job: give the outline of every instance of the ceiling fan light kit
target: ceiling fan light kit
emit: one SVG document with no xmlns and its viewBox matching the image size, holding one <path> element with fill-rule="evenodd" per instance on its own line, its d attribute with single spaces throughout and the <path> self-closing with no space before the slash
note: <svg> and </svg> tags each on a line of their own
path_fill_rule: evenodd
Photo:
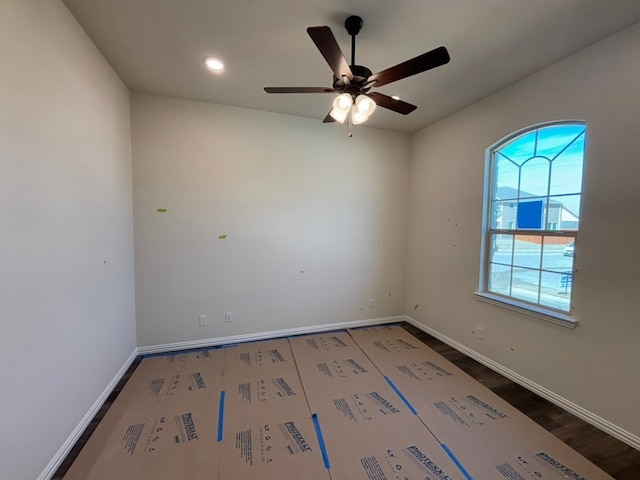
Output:
<svg viewBox="0 0 640 480">
<path fill-rule="evenodd" d="M 350 112 L 352 124 L 360 124 L 365 122 L 370 116 L 376 108 L 376 103 L 370 98 L 365 95 L 359 95 L 354 99 L 352 95 L 348 93 L 343 93 L 334 99 L 333 107 L 329 115 L 336 121 L 343 124 Z"/>
<path fill-rule="evenodd" d="M 333 72 L 332 88 L 320 87 L 264 87 L 266 93 L 339 93 L 334 100 L 331 110 L 322 123 L 338 122 L 343 123 L 349 116 L 351 124 L 361 124 L 369 118 L 379 104 L 382 107 L 404 115 L 410 113 L 418 107 L 401 100 L 378 92 L 369 92 L 372 87 L 379 87 L 443 65 L 451 61 L 446 47 L 440 47 L 374 74 L 367 67 L 355 64 L 355 38 L 363 26 L 362 17 L 350 16 L 345 20 L 345 27 L 352 39 L 351 65 L 348 64 L 329 26 L 315 26 L 307 28 L 307 32 Z"/>
</svg>

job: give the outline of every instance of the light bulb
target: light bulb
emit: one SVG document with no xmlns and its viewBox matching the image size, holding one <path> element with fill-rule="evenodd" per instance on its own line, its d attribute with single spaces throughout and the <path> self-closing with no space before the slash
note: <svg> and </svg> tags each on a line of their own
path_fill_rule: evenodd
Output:
<svg viewBox="0 0 640 480">
<path fill-rule="evenodd" d="M 359 95 L 355 100 L 356 109 L 366 117 L 368 117 L 372 114 L 376 107 L 375 101 L 369 97 L 365 95 Z"/>
<path fill-rule="evenodd" d="M 338 97 L 338 103 L 340 108 L 345 110 L 349 108 L 351 104 L 351 100 L 348 98 L 341 95 L 341 96 Z"/>
<path fill-rule="evenodd" d="M 335 98 L 333 104 L 333 108 L 337 110 L 341 110 L 347 112 L 350 108 L 353 102 L 351 95 L 347 93 L 344 93 Z"/>
<path fill-rule="evenodd" d="M 330 115 L 333 118 L 340 123 L 344 123 L 348 113 L 348 110 L 337 109 L 335 108 L 331 110 Z"/>
<path fill-rule="evenodd" d="M 343 123 L 347 117 L 353 103 L 353 100 L 350 94 L 344 93 L 334 99 L 333 104 L 333 108 L 330 113 L 330 116 L 334 118 L 337 122 Z"/>
<path fill-rule="evenodd" d="M 352 112 L 352 121 L 354 125 L 357 125 L 365 122 L 368 118 L 368 116 L 361 112 L 354 110 Z"/>
<path fill-rule="evenodd" d="M 369 99 L 365 99 L 365 100 L 359 102 L 359 103 L 357 106 L 358 111 L 361 112 L 366 112 L 370 107 L 370 103 L 371 103 Z"/>
</svg>

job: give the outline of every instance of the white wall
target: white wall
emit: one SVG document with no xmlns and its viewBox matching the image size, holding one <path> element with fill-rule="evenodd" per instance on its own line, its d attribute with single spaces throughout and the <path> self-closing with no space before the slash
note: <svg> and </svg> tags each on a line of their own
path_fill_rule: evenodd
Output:
<svg viewBox="0 0 640 480">
<path fill-rule="evenodd" d="M 426 325 L 635 435 L 640 437 L 640 415 L 636 412 L 640 397 L 640 247 L 640 187 L 640 149 L 638 122 L 640 115 L 640 24 L 636 25 L 554 65 L 415 134 L 412 141 L 407 292 L 406 313 Z M 573 315 L 581 322 L 574 331 L 478 301 L 472 296 L 478 285 L 485 149 L 511 132 L 532 124 L 559 119 L 584 119 L 588 129 L 579 242 L 577 252 Z M 485 328 L 485 341 L 477 340 L 471 332 L 476 325 Z"/>
<path fill-rule="evenodd" d="M 3 0 L 0 17 L 0 446 L 0 477 L 9 480 L 34 479 L 41 473 L 135 348 L 134 294 L 129 93 L 61 2 L 46 0 Z"/>
<path fill-rule="evenodd" d="M 323 125 L 320 121 L 258 111 L 136 94 L 132 96 L 136 289 L 139 346 L 152 345 L 404 314 L 406 246 L 407 193 L 410 142 L 408 134 L 356 127 L 353 138 L 348 138 L 346 125 Z M 198 325 L 198 314 L 210 316 L 206 328 Z M 233 312 L 233 324 L 224 324 L 224 312 Z M 376 301 L 370 309 L 369 298 Z"/>
</svg>

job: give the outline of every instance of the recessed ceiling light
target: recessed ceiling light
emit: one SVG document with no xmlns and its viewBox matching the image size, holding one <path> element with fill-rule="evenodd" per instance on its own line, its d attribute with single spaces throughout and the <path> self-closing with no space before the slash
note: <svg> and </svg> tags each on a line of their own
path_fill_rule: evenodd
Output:
<svg viewBox="0 0 640 480">
<path fill-rule="evenodd" d="M 398 101 L 396 100 L 400 100 L 400 96 L 396 95 L 392 95 L 391 97 L 392 99 Z"/>
<path fill-rule="evenodd" d="M 207 68 L 212 71 L 217 72 L 224 70 L 224 63 L 220 60 L 216 58 L 212 57 L 207 57 L 204 62 Z"/>
</svg>

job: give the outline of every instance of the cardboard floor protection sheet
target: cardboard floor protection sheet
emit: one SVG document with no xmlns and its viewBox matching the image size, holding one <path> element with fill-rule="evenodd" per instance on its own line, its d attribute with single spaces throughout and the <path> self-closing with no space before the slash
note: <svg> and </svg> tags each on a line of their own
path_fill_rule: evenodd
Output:
<svg viewBox="0 0 640 480">
<path fill-rule="evenodd" d="M 362 351 L 347 332 L 291 338 L 290 342 L 308 400 L 309 406 L 319 425 L 324 439 L 326 460 L 332 480 L 356 480 L 427 479 L 431 480 L 462 479 L 463 475 L 429 430 L 425 428 L 390 385 L 375 365 Z"/>
<path fill-rule="evenodd" d="M 473 479 L 504 478 L 511 480 L 532 479 L 611 479 L 608 475 L 530 419 L 525 415 L 418 340 L 400 326 L 351 330 L 350 333 L 356 342 L 372 360 L 385 376 L 389 378 L 435 436 L 457 459 Z"/>
<path fill-rule="evenodd" d="M 206 350 L 199 352 L 144 358 L 63 478 L 71 480 L 136 479 L 149 478 L 167 480 L 180 478 L 207 479 L 212 478 L 208 472 L 218 470 L 219 450 L 217 439 L 219 400 L 223 376 L 223 350 Z"/>
<path fill-rule="evenodd" d="M 595 480 L 612 478 L 399 326 L 383 326 L 248 343 L 176 354 L 152 356 L 143 359 L 64 477 L 68 480 L 146 479 L 269 480 L 472 480 Z"/>
<path fill-rule="evenodd" d="M 223 434 L 221 439 L 221 462 L 219 468 L 219 478 L 229 480 L 258 478 L 263 479 L 303 478 L 311 480 L 329 480 L 329 475 L 323 463 L 322 453 L 311 414 L 288 339 L 242 344 L 225 349 L 224 376 Z"/>
</svg>

